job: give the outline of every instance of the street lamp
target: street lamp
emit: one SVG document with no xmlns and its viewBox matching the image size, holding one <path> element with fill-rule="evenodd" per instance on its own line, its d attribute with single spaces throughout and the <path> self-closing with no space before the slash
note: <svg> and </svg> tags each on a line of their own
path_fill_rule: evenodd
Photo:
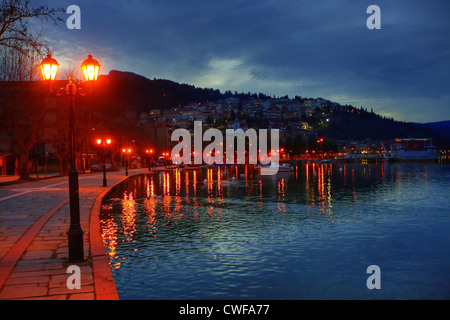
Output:
<svg viewBox="0 0 450 320">
<path fill-rule="evenodd" d="M 125 147 L 122 151 L 125 156 L 126 154 L 126 158 L 125 162 L 126 166 L 125 175 L 128 176 L 128 167 L 129 155 L 130 155 L 132 150 L 130 149 L 125 149 Z"/>
<path fill-rule="evenodd" d="M 151 160 L 153 160 L 153 154 L 154 150 L 152 149 L 147 149 L 146 152 L 147 156 L 148 156 L 146 160 L 147 162 L 148 160 L 148 164 L 149 172 L 153 166 L 153 162 L 155 162 Z"/>
<path fill-rule="evenodd" d="M 70 155 L 69 184 L 70 214 L 70 227 L 68 231 L 68 245 L 69 256 L 68 261 L 71 263 L 80 263 L 86 261 L 83 248 L 83 236 L 84 232 L 81 227 L 80 220 L 79 195 L 78 176 L 78 172 L 75 161 L 74 134 L 74 113 L 75 97 L 77 94 L 84 96 L 88 94 L 74 83 L 72 75 L 69 76 L 67 85 L 63 88 L 60 88 L 58 92 L 53 92 L 51 87 L 52 83 L 55 79 L 59 64 L 50 54 L 39 65 L 42 73 L 43 79 L 49 82 L 49 91 L 56 96 L 60 96 L 66 94 L 69 104 Z M 82 69 L 88 82 L 97 80 L 100 64 L 90 56 L 82 63 Z"/>
<path fill-rule="evenodd" d="M 110 140 L 112 139 L 101 140 L 103 139 L 97 139 L 97 143 L 98 145 L 102 145 L 103 153 L 103 187 L 105 187 L 107 186 L 106 173 L 106 145 L 110 145 L 112 141 Z"/>
<path fill-rule="evenodd" d="M 55 80 L 57 71 L 59 67 L 59 66 L 58 62 L 54 59 L 53 59 L 51 54 L 50 54 L 41 62 L 40 66 L 41 72 L 43 76 L 44 80 Z"/>
<path fill-rule="evenodd" d="M 323 151 L 322 144 L 324 140 L 325 139 L 321 138 L 318 140 L 317 141 L 320 145 L 321 155 L 322 153 L 322 159 L 323 157 Z"/>
<path fill-rule="evenodd" d="M 99 72 L 100 64 L 96 60 L 92 58 L 92 55 L 88 55 L 88 59 L 87 59 L 82 63 L 81 67 L 86 81 L 93 81 L 97 80 Z"/>
</svg>

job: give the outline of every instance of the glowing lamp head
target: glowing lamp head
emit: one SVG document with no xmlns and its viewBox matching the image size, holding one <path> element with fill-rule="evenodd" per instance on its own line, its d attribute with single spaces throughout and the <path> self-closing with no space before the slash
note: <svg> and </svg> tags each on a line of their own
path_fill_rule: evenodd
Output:
<svg viewBox="0 0 450 320">
<path fill-rule="evenodd" d="M 99 73 L 100 63 L 99 65 L 98 61 L 92 58 L 92 55 L 89 55 L 87 59 L 82 63 L 81 67 L 86 81 L 96 81 L 98 77 Z"/>
<path fill-rule="evenodd" d="M 101 144 L 108 144 L 108 145 L 112 143 L 112 140 L 111 139 L 107 139 L 103 141 L 102 139 L 97 139 L 97 143 L 100 145 Z"/>
<path fill-rule="evenodd" d="M 59 66 L 58 62 L 54 59 L 53 59 L 51 54 L 50 54 L 41 62 L 40 66 L 39 64 L 41 70 L 42 76 L 44 80 L 55 80 L 57 71 Z"/>
</svg>

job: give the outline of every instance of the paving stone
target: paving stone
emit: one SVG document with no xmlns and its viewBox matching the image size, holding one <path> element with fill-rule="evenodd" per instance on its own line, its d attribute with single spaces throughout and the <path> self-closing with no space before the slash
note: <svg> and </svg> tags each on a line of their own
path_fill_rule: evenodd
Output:
<svg viewBox="0 0 450 320">
<path fill-rule="evenodd" d="M 95 298 L 95 294 L 93 293 L 86 293 L 82 294 L 73 294 L 69 296 L 69 300 L 94 300 Z"/>
<path fill-rule="evenodd" d="M 17 285 L 26 284 L 37 284 L 42 283 L 46 284 L 50 281 L 50 277 L 48 274 L 47 276 L 27 277 L 13 278 L 9 278 L 6 283 L 7 286 Z"/>
<path fill-rule="evenodd" d="M 47 287 L 40 286 L 40 284 L 21 284 L 23 285 L 18 285 L 4 286 L 0 292 L 0 299 L 13 299 L 30 297 L 34 297 L 43 296 L 47 295 L 48 291 Z"/>
<path fill-rule="evenodd" d="M 22 300 L 56 300 L 54 301 L 58 300 L 58 301 L 62 300 L 66 300 L 68 299 L 68 295 L 47 295 L 45 296 L 29 298 L 19 299 Z"/>
<path fill-rule="evenodd" d="M 96 254 L 95 259 L 90 259 L 86 264 L 80 265 L 81 271 L 81 290 L 71 290 L 67 288 L 67 280 L 70 275 L 66 273 L 68 252 L 67 239 L 67 233 L 70 223 L 69 203 L 65 202 L 68 196 L 67 177 L 60 177 L 18 185 L 0 187 L 0 193 L 2 197 L 17 194 L 21 195 L 0 202 L 0 299 L 17 300 L 106 300 L 119 299 L 100 235 L 96 235 L 98 228 L 94 229 L 94 238 L 90 233 L 90 224 L 92 211 L 97 215 L 100 209 L 99 205 L 96 201 L 97 197 L 107 189 L 100 187 L 103 175 L 91 176 L 85 179 L 80 175 L 80 220 L 84 232 L 83 239 L 85 255 L 89 256 L 91 247 L 90 241 L 95 239 L 94 245 Z M 124 178 L 123 172 L 113 172 L 108 175 L 109 185 Z M 131 176 L 132 172 L 139 173 L 147 172 L 147 169 L 129 170 Z M 56 188 L 44 188 L 56 184 Z M 25 190 L 31 193 L 22 194 Z M 92 264 L 95 260 L 95 270 Z"/>
<path fill-rule="evenodd" d="M 70 289 L 66 287 L 68 286 L 62 287 L 60 287 L 50 288 L 48 294 L 51 295 L 69 294 L 82 293 L 90 293 L 94 294 L 95 292 L 94 286 L 92 285 L 90 286 L 81 286 L 81 289 Z"/>
<path fill-rule="evenodd" d="M 67 274 L 63 275 L 53 275 L 50 277 L 49 288 L 62 287 L 67 288 L 67 281 L 71 274 Z M 94 282 L 92 273 L 84 273 L 82 272 L 80 277 L 81 283 L 80 282 L 81 287 L 92 285 Z"/>
<path fill-rule="evenodd" d="M 53 256 L 54 252 L 50 250 L 43 250 L 39 251 L 30 251 L 26 252 L 22 258 L 22 259 L 26 260 L 29 259 L 33 260 L 34 259 L 45 259 L 50 258 Z"/>
</svg>

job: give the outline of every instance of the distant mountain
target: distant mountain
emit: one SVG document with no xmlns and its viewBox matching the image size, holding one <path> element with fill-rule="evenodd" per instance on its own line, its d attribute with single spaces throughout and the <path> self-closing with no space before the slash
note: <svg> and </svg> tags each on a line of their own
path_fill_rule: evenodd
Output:
<svg viewBox="0 0 450 320">
<path fill-rule="evenodd" d="M 422 126 L 429 129 L 435 133 L 439 135 L 444 136 L 450 138 L 450 120 L 446 121 L 433 122 L 422 124 Z"/>
<path fill-rule="evenodd" d="M 361 111 L 356 114 L 354 112 L 337 114 L 333 116 L 327 126 L 318 129 L 319 134 L 337 139 L 346 140 L 357 140 L 362 141 L 368 139 L 375 141 L 388 141 L 397 138 L 431 138 L 435 139 L 438 135 L 428 128 L 422 125 L 416 125 L 411 123 L 398 121 L 386 118 L 376 114 Z"/>
<path fill-rule="evenodd" d="M 159 109 L 162 111 L 180 105 L 186 105 L 193 102 L 203 103 L 207 101 L 216 101 L 224 98 L 224 95 L 218 90 L 207 88 L 198 88 L 192 85 L 186 84 L 181 84 L 170 80 L 160 79 L 150 79 L 134 73 L 114 70 L 98 79 L 104 83 L 104 88 L 111 99 L 117 102 L 122 101 L 129 108 L 137 112 L 147 112 L 153 109 Z"/>
<path fill-rule="evenodd" d="M 119 80 L 150 80 L 143 76 L 130 72 L 126 72 L 114 70 L 111 70 L 108 76 L 110 79 Z"/>
<path fill-rule="evenodd" d="M 114 70 L 100 80 L 106 85 L 99 87 L 98 94 L 103 96 L 103 106 L 117 105 L 132 111 L 137 114 L 159 108 L 162 112 L 173 107 L 182 106 L 192 103 L 204 103 L 208 101 L 217 101 L 232 97 L 245 101 L 273 99 L 262 93 L 240 93 L 228 91 L 221 93 L 219 89 L 205 88 L 200 88 L 187 84 L 181 84 L 170 80 L 150 79 L 134 73 Z M 329 102 L 326 106 L 314 111 L 315 116 L 307 119 L 308 123 L 312 126 L 317 133 L 334 140 L 361 140 L 369 139 L 373 141 L 387 141 L 392 139 L 413 137 L 418 138 L 432 138 L 436 145 L 444 147 L 450 145 L 450 121 L 439 122 L 422 124 L 398 121 L 381 116 L 362 108 L 358 109 Z M 330 121 L 324 124 L 322 120 L 322 114 L 328 114 Z M 294 101 L 301 103 L 306 99 L 296 96 Z M 290 99 L 286 95 L 283 99 Z"/>
</svg>

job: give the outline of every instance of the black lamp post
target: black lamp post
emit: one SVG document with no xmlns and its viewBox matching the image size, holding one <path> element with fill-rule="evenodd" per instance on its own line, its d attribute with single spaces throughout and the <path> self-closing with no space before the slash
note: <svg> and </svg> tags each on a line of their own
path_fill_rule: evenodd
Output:
<svg viewBox="0 0 450 320">
<path fill-rule="evenodd" d="M 125 165 L 125 175 L 128 176 L 128 168 L 129 160 L 129 156 L 132 150 L 130 149 L 123 149 L 122 151 L 125 156 L 126 156 Z"/>
<path fill-rule="evenodd" d="M 69 76 L 68 82 L 65 88 L 61 88 L 56 93 L 52 91 L 51 84 L 55 79 L 59 64 L 49 55 L 41 62 L 40 67 L 44 81 L 49 81 L 49 91 L 56 96 L 60 96 L 65 93 L 67 97 L 69 105 L 69 119 L 70 141 L 70 153 L 69 186 L 70 212 L 70 227 L 68 231 L 68 244 L 69 256 L 68 261 L 71 263 L 80 263 L 86 261 L 84 254 L 83 243 L 83 236 L 84 232 L 81 227 L 80 220 L 79 197 L 78 174 L 75 161 L 74 134 L 74 112 L 75 98 L 77 94 L 84 96 L 88 94 L 74 83 L 72 75 Z M 88 82 L 97 80 L 100 64 L 89 55 L 87 60 L 82 63 L 82 70 L 85 77 Z"/>
<path fill-rule="evenodd" d="M 100 145 L 102 145 L 103 153 L 103 187 L 107 187 L 106 170 L 106 145 L 109 144 L 107 145 L 111 144 L 111 139 L 101 140 L 103 139 L 98 139 L 97 142 Z"/>
</svg>

